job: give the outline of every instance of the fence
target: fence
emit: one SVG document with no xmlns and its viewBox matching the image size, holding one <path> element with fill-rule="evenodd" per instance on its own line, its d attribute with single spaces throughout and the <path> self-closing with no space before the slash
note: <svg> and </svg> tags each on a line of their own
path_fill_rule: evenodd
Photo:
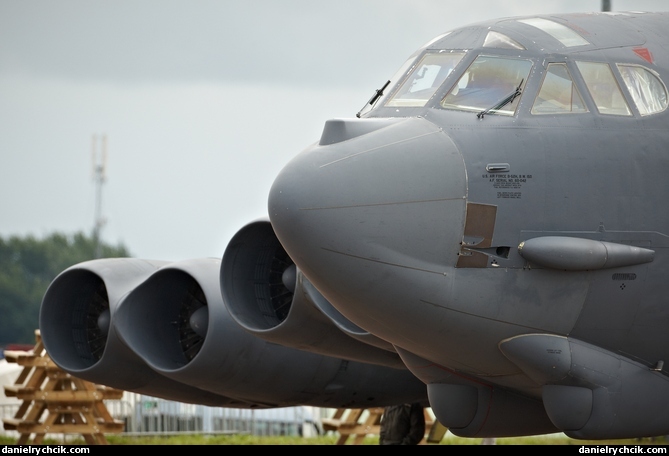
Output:
<svg viewBox="0 0 669 456">
<path fill-rule="evenodd" d="M 223 434 L 248 434 L 262 436 L 296 435 L 309 436 L 319 435 L 322 431 L 320 419 L 323 413 L 320 409 L 312 407 L 293 407 L 257 410 L 222 408 L 180 403 L 126 392 L 122 399 L 103 401 L 113 418 L 124 422 L 124 434 L 143 434 L 164 435 L 184 433 Z M 14 417 L 21 402 L 0 405 L 0 419 Z M 0 435 L 19 435 L 13 431 L 7 431 L 2 428 Z"/>
</svg>

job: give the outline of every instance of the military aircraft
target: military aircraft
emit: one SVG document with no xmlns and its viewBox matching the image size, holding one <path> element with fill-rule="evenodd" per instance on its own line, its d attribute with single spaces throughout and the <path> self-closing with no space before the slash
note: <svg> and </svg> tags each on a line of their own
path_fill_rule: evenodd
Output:
<svg viewBox="0 0 669 456">
<path fill-rule="evenodd" d="M 66 371 L 91 381 L 181 401 L 233 407 L 276 407 L 299 404 L 332 407 L 366 407 L 418 400 L 431 407 L 439 421 L 457 436 L 500 437 L 563 432 L 576 439 L 615 439 L 669 434 L 669 330 L 669 213 L 660 205 L 669 195 L 669 95 L 669 13 L 611 12 L 511 17 L 474 24 L 444 33 L 417 50 L 355 116 L 326 121 L 320 139 L 293 158 L 274 180 L 268 199 L 268 217 L 241 227 L 220 258 L 171 263 L 133 259 L 102 259 L 71 266 L 55 279 L 44 296 L 40 318 L 41 336 L 52 359 Z"/>
</svg>

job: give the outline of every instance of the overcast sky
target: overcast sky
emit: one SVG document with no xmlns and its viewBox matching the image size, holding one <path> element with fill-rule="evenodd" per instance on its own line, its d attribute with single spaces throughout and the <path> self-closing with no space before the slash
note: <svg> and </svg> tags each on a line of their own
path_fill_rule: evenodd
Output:
<svg viewBox="0 0 669 456">
<path fill-rule="evenodd" d="M 109 244 L 123 243 L 135 257 L 168 260 L 221 256 L 229 239 L 246 223 L 267 215 L 266 197 L 274 178 L 286 162 L 318 138 L 325 120 L 337 117 L 353 117 L 377 88 L 391 76 L 411 53 L 438 35 L 453 28 L 491 18 L 535 14 L 601 10 L 601 0 L 481 0 L 470 2 L 442 0 L 145 0 L 73 1 L 0 0 L 0 237 L 34 235 L 41 238 L 56 231 L 71 234 L 81 230 L 91 234 L 96 218 L 92 152 L 94 134 L 99 158 L 102 134 L 107 138 L 106 180 L 102 190 L 103 238 Z M 612 10 L 668 11 L 666 0 L 611 0 Z"/>
</svg>

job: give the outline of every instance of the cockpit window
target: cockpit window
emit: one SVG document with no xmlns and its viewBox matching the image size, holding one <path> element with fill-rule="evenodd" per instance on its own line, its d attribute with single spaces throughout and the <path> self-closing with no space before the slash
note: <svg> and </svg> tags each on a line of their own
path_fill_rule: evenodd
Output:
<svg viewBox="0 0 669 456">
<path fill-rule="evenodd" d="M 588 89 L 596 105 L 598 110 L 601 114 L 630 116 L 631 113 L 618 84 L 609 65 L 604 63 L 577 61 L 577 65 L 582 75 Z"/>
<path fill-rule="evenodd" d="M 524 50 L 526 48 L 517 42 L 506 35 L 495 31 L 489 31 L 487 35 L 483 44 L 483 47 L 495 48 Z"/>
<path fill-rule="evenodd" d="M 618 68 L 621 74 L 626 86 L 632 97 L 639 111 L 642 116 L 648 115 L 660 112 L 666 109 L 668 102 L 667 89 L 656 74 L 650 70 L 638 65 L 617 64 Z"/>
<path fill-rule="evenodd" d="M 441 104 L 442 108 L 508 115 L 513 115 L 519 101 L 520 97 L 515 95 L 518 90 L 522 92 L 533 64 L 527 60 L 496 56 L 486 56 L 482 55 L 477 57 L 442 101 Z"/>
<path fill-rule="evenodd" d="M 566 64 L 562 63 L 552 63 L 547 66 L 547 70 L 539 92 L 531 110 L 531 114 L 549 114 L 578 113 L 589 112 L 581 96 L 573 81 Z"/>
<path fill-rule="evenodd" d="M 530 19 L 519 20 L 519 22 L 535 27 L 550 35 L 566 47 L 580 46 L 590 44 L 587 40 L 573 30 L 561 24 L 551 20 L 540 18 L 528 18 Z"/>
<path fill-rule="evenodd" d="M 426 53 L 414 67 L 400 87 L 386 103 L 385 106 L 394 107 L 423 107 L 452 71 L 466 53 L 462 52 L 446 51 Z"/>
</svg>

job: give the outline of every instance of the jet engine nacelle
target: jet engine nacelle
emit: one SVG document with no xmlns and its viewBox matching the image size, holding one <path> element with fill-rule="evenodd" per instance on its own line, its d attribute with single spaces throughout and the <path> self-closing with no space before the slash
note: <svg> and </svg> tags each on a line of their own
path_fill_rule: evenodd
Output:
<svg viewBox="0 0 669 456">
<path fill-rule="evenodd" d="M 250 223 L 239 230 L 228 245 L 224 254 L 220 274 L 220 284 L 224 300 L 232 317 L 248 332 L 268 341 L 315 353 L 347 359 L 399 368 L 405 367 L 392 345 L 358 328 L 336 311 L 299 270 L 279 242 L 269 221 L 261 220 Z"/>
<path fill-rule="evenodd" d="M 303 351 L 269 342 L 254 336 L 240 327 L 230 315 L 219 286 L 220 259 L 200 259 L 174 263 L 164 266 L 131 291 L 120 304 L 114 324 L 121 338 L 152 368 L 164 376 L 199 389 L 271 407 L 302 405 L 329 407 L 365 408 L 404 402 L 427 401 L 426 386 L 407 370 L 362 363 Z"/>
<path fill-rule="evenodd" d="M 553 423 L 568 436 L 579 439 L 631 438 L 652 435 L 665 435 L 669 433 L 669 417 L 666 413 L 669 403 L 669 377 L 662 372 L 663 362 L 659 360 L 657 366 L 646 366 L 600 347 L 567 337 L 543 334 L 529 334 L 508 339 L 499 345 L 502 352 L 542 388 L 543 401 L 547 413 Z"/>
<path fill-rule="evenodd" d="M 43 299 L 40 312 L 40 330 L 45 349 L 56 365 L 78 378 L 120 389 L 183 402 L 232 407 L 238 401 L 208 392 L 193 388 L 160 375 L 150 368 L 119 339 L 114 324 L 118 305 L 123 296 L 166 262 L 121 258 L 88 261 L 72 266 L 58 275 L 49 286 Z"/>
</svg>

